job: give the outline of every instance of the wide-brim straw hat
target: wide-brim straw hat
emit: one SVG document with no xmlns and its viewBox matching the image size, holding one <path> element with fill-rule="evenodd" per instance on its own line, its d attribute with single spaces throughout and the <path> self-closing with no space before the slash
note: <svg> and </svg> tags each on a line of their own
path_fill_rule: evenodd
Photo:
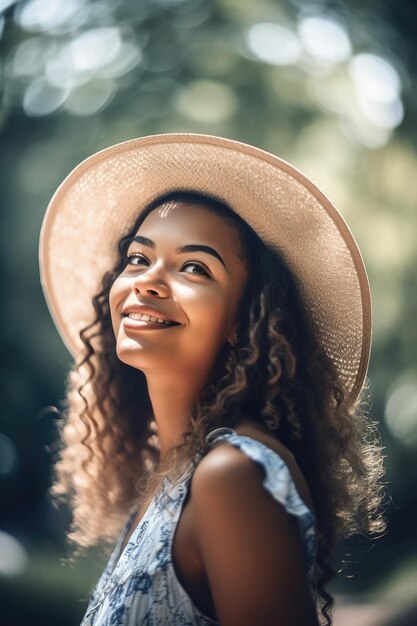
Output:
<svg viewBox="0 0 417 626">
<path fill-rule="evenodd" d="M 205 193 L 223 200 L 251 226 L 265 242 L 279 249 L 288 266 L 296 277 L 302 298 L 311 317 L 320 342 L 335 365 L 352 401 L 357 398 L 367 372 L 371 341 L 371 299 L 368 279 L 360 251 L 347 224 L 329 200 L 309 179 L 288 163 L 265 151 L 237 141 L 206 135 L 177 133 L 141 137 L 109 147 L 87 158 L 68 175 L 56 191 L 49 204 L 41 227 L 39 256 L 41 282 L 49 309 L 62 339 L 73 356 L 77 358 L 83 345 L 79 336 L 80 330 L 94 319 L 92 297 L 98 292 L 102 275 L 117 261 L 117 242 L 133 225 L 141 209 L 156 197 L 169 191 L 185 189 Z"/>
</svg>

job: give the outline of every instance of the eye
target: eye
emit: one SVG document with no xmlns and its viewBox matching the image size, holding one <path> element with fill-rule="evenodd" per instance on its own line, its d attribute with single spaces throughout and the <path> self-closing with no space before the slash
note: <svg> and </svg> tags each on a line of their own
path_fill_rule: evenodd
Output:
<svg viewBox="0 0 417 626">
<path fill-rule="evenodd" d="M 185 264 L 184 264 L 183 268 L 191 266 L 193 266 L 199 270 L 196 272 L 187 272 L 185 273 L 190 273 L 209 276 L 209 275 L 204 266 L 200 263 L 194 261 L 190 261 Z"/>
<path fill-rule="evenodd" d="M 126 255 L 126 262 L 131 265 L 139 265 L 143 264 L 140 262 L 144 261 L 147 262 L 147 259 L 141 254 L 136 252 L 132 252 L 132 253 Z M 134 259 L 138 261 L 134 261 L 134 260 Z"/>
</svg>

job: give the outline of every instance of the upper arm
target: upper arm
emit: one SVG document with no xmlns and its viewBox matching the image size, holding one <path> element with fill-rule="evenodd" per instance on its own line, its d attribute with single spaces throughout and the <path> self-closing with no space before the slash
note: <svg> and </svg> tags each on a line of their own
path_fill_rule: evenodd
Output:
<svg viewBox="0 0 417 626">
<path fill-rule="evenodd" d="M 209 582 L 218 619 L 222 626 L 256 626 L 260 624 L 274 626 L 312 626 L 317 624 L 314 607 L 309 593 L 307 577 L 304 567 L 302 549 L 296 518 L 288 514 L 262 485 L 263 470 L 243 453 L 229 445 L 221 445 L 213 449 L 196 467 L 191 486 L 191 499 L 198 550 Z"/>
</svg>

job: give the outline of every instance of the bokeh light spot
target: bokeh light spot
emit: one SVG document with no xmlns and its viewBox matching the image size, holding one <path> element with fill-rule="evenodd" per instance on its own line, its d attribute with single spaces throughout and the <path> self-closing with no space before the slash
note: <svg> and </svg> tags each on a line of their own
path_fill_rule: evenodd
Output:
<svg viewBox="0 0 417 626">
<path fill-rule="evenodd" d="M 3 531 L 0 531 L 0 574 L 8 576 L 15 576 L 20 574 L 25 570 L 28 561 L 26 553 L 22 545 L 11 535 Z"/>
<path fill-rule="evenodd" d="M 346 30 L 342 24 L 328 17 L 321 16 L 319 17 L 308 17 L 300 20 L 298 27 L 299 36 L 304 49 L 312 56 L 321 61 L 332 63 L 336 63 L 344 61 L 350 56 L 352 51 L 350 41 Z"/>
<path fill-rule="evenodd" d="M 80 35 L 71 42 L 70 46 L 74 68 L 80 71 L 94 70 L 105 66 L 112 62 L 118 55 L 121 45 L 121 38 L 118 28 L 114 27 L 109 27 L 105 28 L 100 28 L 92 29 Z"/>
<path fill-rule="evenodd" d="M 82 7 L 85 3 L 85 0 L 65 0 L 65 2 L 58 0 L 30 0 L 27 2 L 18 4 L 15 19 L 22 28 L 29 31 L 46 31 L 61 26 L 69 21 L 81 11 Z"/>
<path fill-rule="evenodd" d="M 260 60 L 271 64 L 280 65 L 289 65 L 294 63 L 298 60 L 300 53 L 300 45 L 297 36 L 289 29 L 279 24 L 273 23 L 258 23 L 252 25 L 249 29 L 247 35 L 247 45 L 250 51 Z"/>
<path fill-rule="evenodd" d="M 196 120 L 209 123 L 218 122 L 228 119 L 235 113 L 238 105 L 237 99 L 233 91 L 227 86 L 214 81 L 209 81 L 199 80 L 182 89 L 177 100 L 177 108 L 183 115 Z"/>
<path fill-rule="evenodd" d="M 392 129 L 398 126 L 402 122 L 404 115 L 404 110 L 402 102 L 399 98 L 390 102 L 378 102 L 359 95 L 357 100 L 359 108 L 364 117 L 376 126 L 385 129 Z"/>
<path fill-rule="evenodd" d="M 28 39 L 20 43 L 14 51 L 11 67 L 13 73 L 18 77 L 26 77 L 35 76 L 41 74 L 49 58 L 54 57 L 57 49 L 56 42 L 48 41 L 42 36 L 36 36 Z"/>
<path fill-rule="evenodd" d="M 401 82 L 399 74 L 389 62 L 376 55 L 367 53 L 363 53 L 353 57 L 349 64 L 349 73 L 358 91 L 362 96 L 375 101 L 384 102 L 391 102 L 398 98 L 401 88 Z"/>
<path fill-rule="evenodd" d="M 386 424 L 393 436 L 398 439 L 404 444 L 408 446 L 413 446 L 417 445 L 417 376 L 412 373 L 406 373 L 397 380 L 388 395 L 388 399 L 386 403 L 384 416 Z"/>
<path fill-rule="evenodd" d="M 38 78 L 31 83 L 26 90 L 23 99 L 23 108 L 28 116 L 37 117 L 47 115 L 60 108 L 68 97 L 69 90 L 65 88 L 61 88 L 51 85 L 48 81 L 43 78 Z"/>
<path fill-rule="evenodd" d="M 94 72 L 80 72 L 73 65 L 71 52 L 69 46 L 65 46 L 60 49 L 58 53 L 52 56 L 47 62 L 45 68 L 45 77 L 50 84 L 56 87 L 61 88 L 61 87 L 70 89 L 75 86 L 83 84 L 89 80 L 91 75 Z"/>
<path fill-rule="evenodd" d="M 401 86 L 401 80 L 399 74 L 389 62 L 374 54 L 364 53 L 355 56 L 349 63 L 349 73 L 355 90 L 358 109 L 365 119 L 376 127 L 383 129 L 393 129 L 400 125 L 404 116 L 404 108 L 400 98 Z"/>
</svg>

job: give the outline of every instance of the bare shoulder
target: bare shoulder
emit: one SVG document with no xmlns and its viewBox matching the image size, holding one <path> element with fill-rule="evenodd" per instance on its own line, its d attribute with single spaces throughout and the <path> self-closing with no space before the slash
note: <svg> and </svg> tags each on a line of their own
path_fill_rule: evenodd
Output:
<svg viewBox="0 0 417 626">
<path fill-rule="evenodd" d="M 204 492 L 206 489 L 233 486 L 242 481 L 248 480 L 252 483 L 253 481 L 260 483 L 262 479 L 263 475 L 262 469 L 247 456 L 238 449 L 226 442 L 222 442 L 211 449 L 198 464 L 193 475 L 192 490 Z"/>
<path fill-rule="evenodd" d="M 195 470 L 191 481 L 190 500 L 191 516 L 198 557 L 209 583 L 219 621 L 226 626 L 238 624 L 245 626 L 268 624 L 272 626 L 289 626 L 295 624 L 302 626 L 316 625 L 303 562 L 302 548 L 296 519 L 285 510 L 284 506 L 275 500 L 263 485 L 264 470 L 242 451 L 226 441 L 220 441 L 200 461 Z"/>
<path fill-rule="evenodd" d="M 191 482 L 190 497 L 190 502 L 195 514 L 195 519 L 215 519 L 218 514 L 222 514 L 223 530 L 227 525 L 227 520 L 238 522 L 243 529 L 242 516 L 246 521 L 251 520 L 251 529 L 254 534 L 264 528 L 266 518 L 270 519 L 274 526 L 274 533 L 280 533 L 283 537 L 290 533 L 295 536 L 297 531 L 295 521 L 285 510 L 281 504 L 275 501 L 263 484 L 265 475 L 262 467 L 242 451 L 226 441 L 222 441 L 214 446 L 200 462 L 196 468 Z M 197 532 L 201 532 L 204 526 L 200 524 Z"/>
</svg>

